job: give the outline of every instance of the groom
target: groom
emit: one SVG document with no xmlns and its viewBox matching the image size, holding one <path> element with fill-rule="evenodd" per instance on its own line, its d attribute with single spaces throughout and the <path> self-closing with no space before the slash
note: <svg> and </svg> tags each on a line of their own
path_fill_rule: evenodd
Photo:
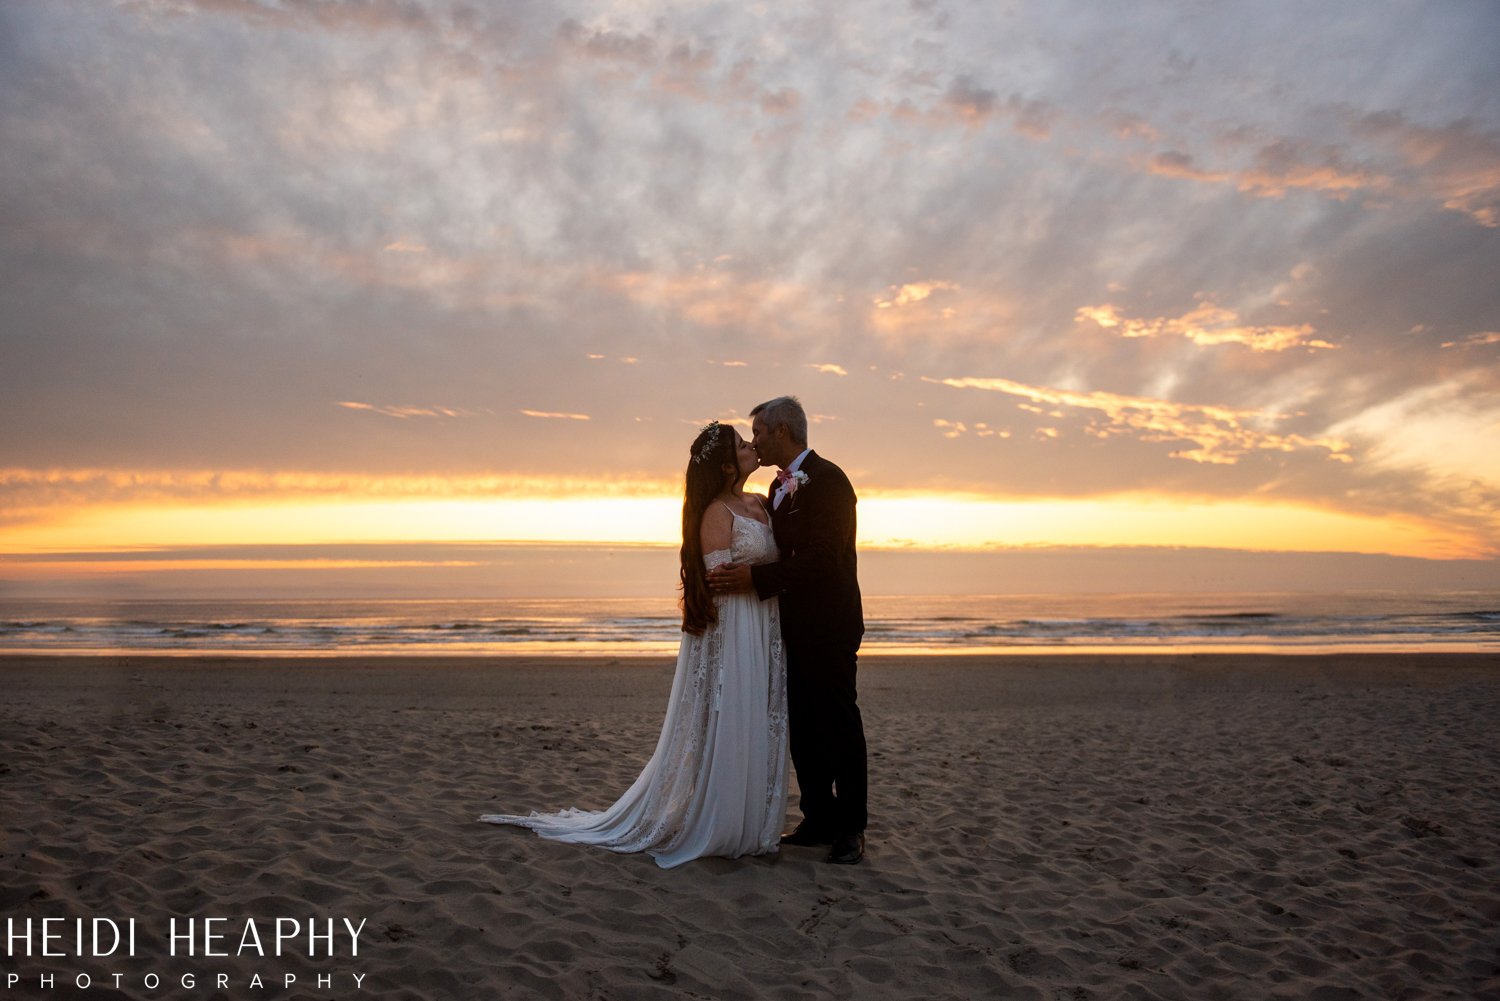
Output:
<svg viewBox="0 0 1500 1001">
<path fill-rule="evenodd" d="M 856 691 L 856 658 L 864 629 L 861 600 L 856 574 L 856 495 L 842 469 L 807 448 L 807 416 L 795 397 L 783 396 L 752 409 L 752 444 L 762 465 L 780 468 L 770 495 L 772 527 L 780 553 L 780 561 L 761 565 L 725 564 L 709 574 L 712 589 L 722 592 L 754 590 L 762 600 L 778 595 L 786 655 L 790 753 L 798 780 L 803 819 L 794 831 L 781 837 L 783 845 L 830 845 L 829 862 L 855 865 L 864 856 L 867 815 L 866 745 Z"/>
</svg>

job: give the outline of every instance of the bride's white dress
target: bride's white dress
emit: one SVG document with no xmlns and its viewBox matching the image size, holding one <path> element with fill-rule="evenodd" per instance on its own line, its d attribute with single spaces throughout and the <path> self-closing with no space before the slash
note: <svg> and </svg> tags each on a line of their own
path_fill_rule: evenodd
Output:
<svg viewBox="0 0 1500 1001">
<path fill-rule="evenodd" d="M 524 826 L 549 839 L 603 847 L 619 852 L 648 852 L 666 869 L 700 857 L 774 853 L 778 850 L 788 796 L 785 667 L 777 598 L 761 601 L 753 592 L 714 597 L 718 620 L 701 635 L 683 634 L 667 712 L 656 750 L 635 782 L 614 805 L 603 811 L 566 810 L 551 814 L 481 816 L 483 822 Z M 774 561 L 778 554 L 770 526 L 735 513 L 729 550 L 714 551 L 703 558 L 708 569 L 726 562 L 755 563 Z"/>
</svg>

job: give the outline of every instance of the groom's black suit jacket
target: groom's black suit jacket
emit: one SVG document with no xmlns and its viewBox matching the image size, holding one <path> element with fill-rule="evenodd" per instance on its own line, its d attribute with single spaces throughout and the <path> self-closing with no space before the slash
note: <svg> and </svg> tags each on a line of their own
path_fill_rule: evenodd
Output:
<svg viewBox="0 0 1500 1001">
<path fill-rule="evenodd" d="M 857 650 L 864 631 L 855 546 L 857 497 L 847 477 L 838 466 L 810 451 L 799 468 L 807 479 L 771 513 L 772 525 L 780 556 L 776 562 L 751 567 L 754 588 L 762 600 L 778 594 L 784 642 L 804 650 L 827 647 Z M 767 505 L 776 496 L 774 485 Z"/>
</svg>

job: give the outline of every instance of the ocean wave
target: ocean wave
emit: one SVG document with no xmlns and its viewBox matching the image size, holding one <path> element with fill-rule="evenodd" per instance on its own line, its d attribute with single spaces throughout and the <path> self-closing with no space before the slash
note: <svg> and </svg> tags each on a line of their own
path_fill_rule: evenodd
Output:
<svg viewBox="0 0 1500 1001">
<path fill-rule="evenodd" d="M 30 603 L 0 620 L 0 650 L 43 652 L 114 651 L 328 653 L 342 649 L 452 652 L 575 651 L 581 648 L 659 652 L 674 649 L 681 637 L 679 615 L 663 602 L 612 600 L 596 602 L 534 599 L 454 602 L 179 602 L 94 604 L 59 601 Z M 879 598 L 868 599 L 865 650 L 930 648 L 935 650 L 1096 647 L 1138 649 L 1155 645 L 1262 645 L 1301 648 L 1322 643 L 1378 648 L 1381 644 L 1439 648 L 1459 643 L 1500 646 L 1500 615 L 1487 595 L 1412 595 L 1404 608 L 1396 597 L 1324 596 L 1319 605 L 1302 596 L 1034 596 Z"/>
</svg>

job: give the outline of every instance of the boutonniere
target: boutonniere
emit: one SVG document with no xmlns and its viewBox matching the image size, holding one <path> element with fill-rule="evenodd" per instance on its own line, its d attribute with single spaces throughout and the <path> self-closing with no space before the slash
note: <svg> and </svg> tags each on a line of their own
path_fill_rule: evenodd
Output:
<svg viewBox="0 0 1500 1001">
<path fill-rule="evenodd" d="M 799 469 L 794 472 L 788 473 L 784 470 L 778 473 L 776 478 L 782 487 L 782 496 L 789 498 L 794 495 L 798 487 L 806 484 L 809 480 L 808 474 Z"/>
</svg>

